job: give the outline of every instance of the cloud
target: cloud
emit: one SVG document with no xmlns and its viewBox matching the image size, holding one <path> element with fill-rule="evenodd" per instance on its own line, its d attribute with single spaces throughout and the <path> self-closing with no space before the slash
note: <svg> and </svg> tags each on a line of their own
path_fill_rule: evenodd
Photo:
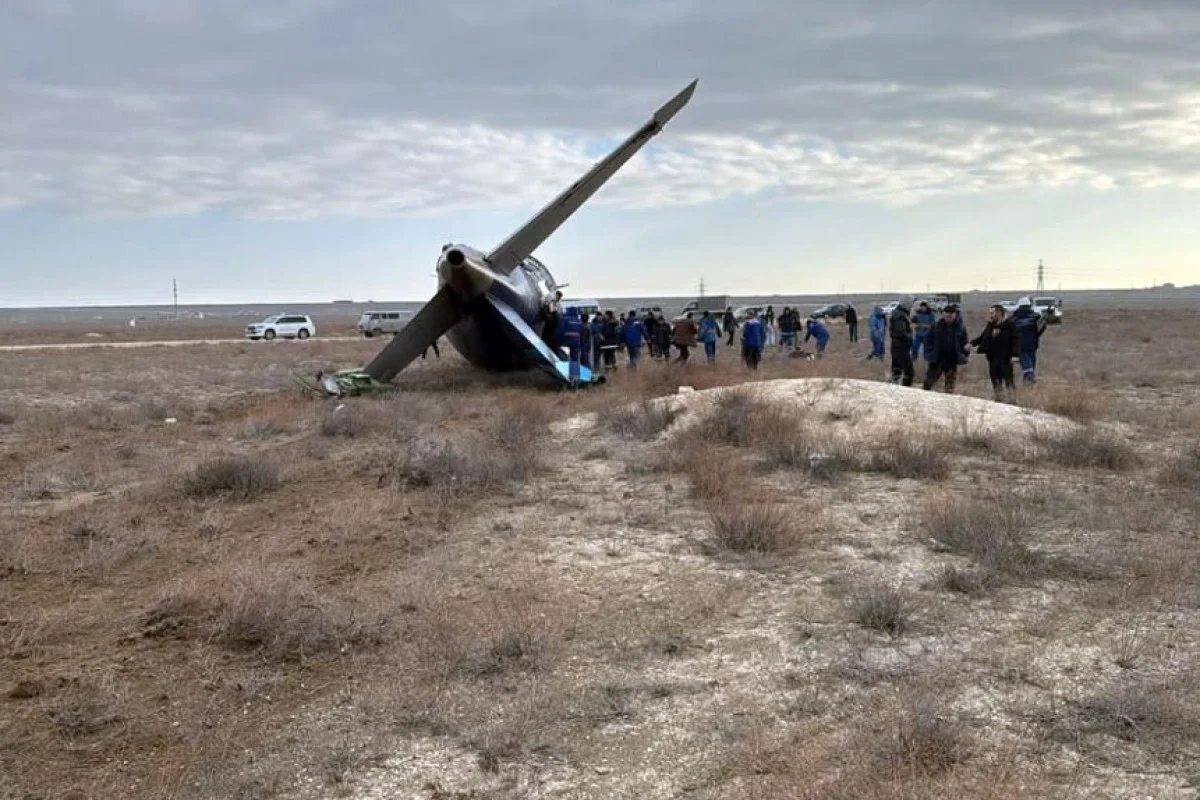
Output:
<svg viewBox="0 0 1200 800">
<path fill-rule="evenodd" d="M 217 208 L 249 217 L 386 216 L 536 206 L 559 191 L 687 80 L 699 75 L 701 86 L 690 107 L 595 200 L 632 209 L 691 204 L 753 194 L 799 200 L 835 197 L 885 203 L 912 203 L 928 197 L 1042 187 L 1085 186 L 1099 191 L 1162 186 L 1200 188 L 1199 10 L 1188 0 L 1148 0 L 1140 4 L 967 0 L 846 0 L 837 4 L 768 0 L 719 5 L 696 0 L 594 0 L 568 5 L 541 0 L 388 3 L 383 0 L 9 0 L 0 20 L 0 208 L 43 206 L 89 215 L 189 214 Z"/>
</svg>

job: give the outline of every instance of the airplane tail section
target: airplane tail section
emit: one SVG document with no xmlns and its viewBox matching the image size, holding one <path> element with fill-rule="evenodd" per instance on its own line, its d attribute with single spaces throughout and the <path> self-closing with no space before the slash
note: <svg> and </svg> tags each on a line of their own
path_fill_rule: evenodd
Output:
<svg viewBox="0 0 1200 800">
<path fill-rule="evenodd" d="M 651 119 L 602 160 L 490 253 L 486 258 L 492 269 L 502 274 L 509 274 L 601 187 L 647 142 L 655 135 L 686 105 L 693 94 L 698 81 L 694 81 L 655 112 Z"/>
</svg>

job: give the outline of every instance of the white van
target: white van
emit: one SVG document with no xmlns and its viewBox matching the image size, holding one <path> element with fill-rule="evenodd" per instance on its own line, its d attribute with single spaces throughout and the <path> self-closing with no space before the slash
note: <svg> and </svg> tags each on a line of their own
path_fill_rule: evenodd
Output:
<svg viewBox="0 0 1200 800">
<path fill-rule="evenodd" d="M 358 329 L 366 338 L 386 334 L 395 334 L 404 327 L 411 315 L 410 312 L 398 311 L 370 311 L 362 314 L 357 324 Z"/>
<path fill-rule="evenodd" d="M 586 314 L 590 317 L 600 312 L 600 306 L 597 300 L 593 299 L 565 298 L 561 302 L 561 307 L 564 312 L 571 307 L 578 308 L 581 315 Z"/>
</svg>

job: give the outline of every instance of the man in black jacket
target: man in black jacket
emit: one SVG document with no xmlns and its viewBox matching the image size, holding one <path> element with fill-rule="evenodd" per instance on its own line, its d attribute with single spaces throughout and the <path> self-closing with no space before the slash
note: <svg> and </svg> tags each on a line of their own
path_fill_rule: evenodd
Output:
<svg viewBox="0 0 1200 800">
<path fill-rule="evenodd" d="M 979 336 L 971 341 L 976 350 L 987 358 L 989 366 L 989 376 L 992 383 L 995 401 L 1006 402 L 1011 400 L 1015 393 L 1015 383 L 1012 359 L 1018 356 L 1020 351 L 1020 340 L 1018 331 L 1012 319 L 1007 317 L 1003 305 L 996 304 L 990 308 L 989 321 Z"/>
<path fill-rule="evenodd" d="M 891 313 L 888 324 L 891 342 L 892 382 L 901 381 L 904 386 L 909 387 L 913 385 L 915 374 L 912 356 L 913 330 L 907 303 L 899 303 Z"/>
<path fill-rule="evenodd" d="M 949 304 L 943 309 L 941 317 L 933 326 L 928 334 L 932 339 L 931 357 L 923 385 L 924 390 L 931 390 L 941 377 L 945 376 L 945 392 L 949 394 L 954 392 L 958 366 L 967 352 L 967 336 L 965 327 L 959 318 L 957 305 Z"/>
<path fill-rule="evenodd" d="M 858 318 L 856 309 L 851 304 L 846 308 L 845 319 L 849 335 L 849 341 L 855 344 L 858 340 Z"/>
</svg>

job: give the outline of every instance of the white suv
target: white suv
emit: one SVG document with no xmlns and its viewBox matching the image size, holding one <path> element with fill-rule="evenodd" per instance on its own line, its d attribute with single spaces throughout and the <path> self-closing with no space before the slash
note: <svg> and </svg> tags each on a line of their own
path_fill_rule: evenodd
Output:
<svg viewBox="0 0 1200 800">
<path fill-rule="evenodd" d="M 282 314 L 268 317 L 260 323 L 248 325 L 245 332 L 245 337 L 254 340 L 262 339 L 270 341 L 278 337 L 289 338 L 306 339 L 316 334 L 316 328 L 310 317 L 306 315 L 292 315 Z"/>
</svg>

